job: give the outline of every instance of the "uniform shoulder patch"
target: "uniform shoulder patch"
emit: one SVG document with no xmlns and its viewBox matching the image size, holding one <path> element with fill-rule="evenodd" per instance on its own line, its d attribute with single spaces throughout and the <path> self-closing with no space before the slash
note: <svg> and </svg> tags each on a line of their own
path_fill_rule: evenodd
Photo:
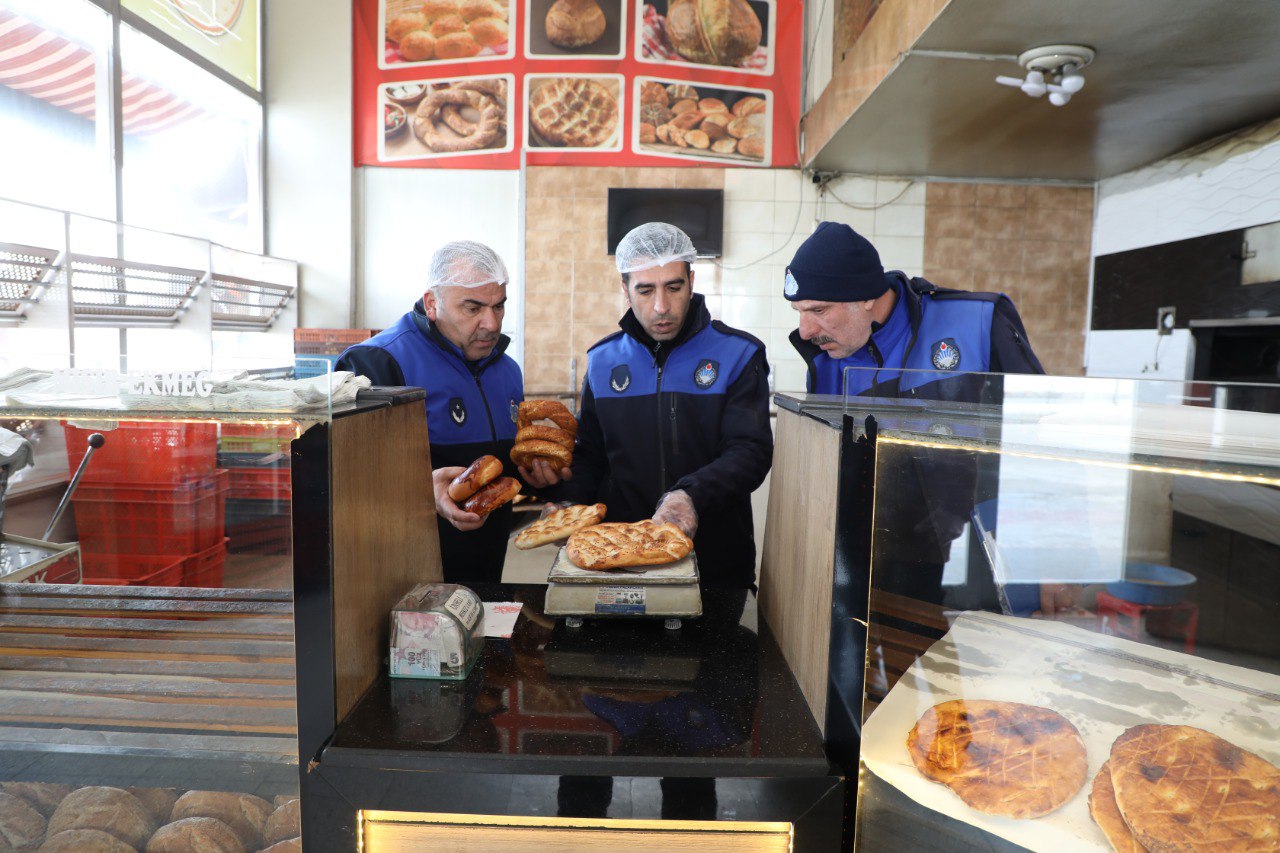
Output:
<svg viewBox="0 0 1280 853">
<path fill-rule="evenodd" d="M 460 397 L 454 397 L 449 400 L 448 407 L 449 413 L 452 420 L 457 426 L 461 427 L 466 423 L 468 415 L 463 399 Z"/>
<path fill-rule="evenodd" d="M 945 338 L 933 344 L 931 352 L 931 360 L 934 367 L 942 371 L 949 371 L 957 368 L 961 359 L 960 349 L 953 338 Z"/>
<path fill-rule="evenodd" d="M 610 373 L 609 385 L 611 390 L 619 394 L 625 392 L 629 387 L 632 379 L 629 365 L 624 363 L 613 367 Z"/>
<path fill-rule="evenodd" d="M 695 367 L 694 376 L 694 381 L 696 386 L 703 389 L 711 387 L 717 380 L 719 373 L 719 362 L 711 359 L 701 359 Z"/>
</svg>

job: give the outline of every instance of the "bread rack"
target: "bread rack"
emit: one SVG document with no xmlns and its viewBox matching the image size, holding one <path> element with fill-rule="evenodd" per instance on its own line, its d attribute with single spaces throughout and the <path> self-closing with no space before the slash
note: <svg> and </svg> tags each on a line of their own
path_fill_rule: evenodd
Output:
<svg viewBox="0 0 1280 853">
<path fill-rule="evenodd" d="M 549 616 L 564 617 L 567 628 L 581 628 L 585 619 L 648 618 L 663 618 L 667 629 L 678 630 L 682 625 L 682 619 L 701 616 L 702 608 L 696 554 L 692 552 L 680 561 L 666 565 L 611 571 L 590 571 L 581 569 L 571 563 L 562 546 L 549 572 L 544 612 Z"/>
</svg>

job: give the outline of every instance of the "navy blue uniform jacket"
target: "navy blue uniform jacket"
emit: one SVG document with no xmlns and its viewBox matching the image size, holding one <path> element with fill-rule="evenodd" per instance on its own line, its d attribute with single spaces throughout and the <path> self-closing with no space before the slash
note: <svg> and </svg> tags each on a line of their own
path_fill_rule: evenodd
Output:
<svg viewBox="0 0 1280 853">
<path fill-rule="evenodd" d="M 510 340 L 503 335 L 489 357 L 471 362 L 429 322 L 420 300 L 414 309 L 378 335 L 345 351 L 335 369 L 353 371 L 380 385 L 422 387 L 426 392 L 426 410 L 432 467 L 467 466 L 481 456 L 491 454 L 503 461 L 506 476 L 519 477 L 509 456 L 516 434 L 516 408 L 523 399 L 523 381 L 518 365 L 504 352 Z M 444 577 L 447 582 L 500 582 L 512 517 L 511 503 L 492 512 L 480 529 L 461 532 L 437 515 Z"/>
<path fill-rule="evenodd" d="M 608 521 L 629 522 L 651 517 L 662 494 L 681 489 L 690 495 L 700 520 L 694 542 L 704 585 L 746 588 L 754 585 L 755 551 L 750 495 L 763 481 L 771 465 L 773 443 L 769 420 L 768 368 L 764 345 L 752 336 L 712 320 L 701 295 L 694 294 L 683 328 L 671 342 L 658 342 L 649 337 L 630 310 L 620 322 L 621 331 L 602 339 L 589 350 L 572 479 L 561 485 L 560 498 L 580 503 L 606 502 Z"/>
</svg>

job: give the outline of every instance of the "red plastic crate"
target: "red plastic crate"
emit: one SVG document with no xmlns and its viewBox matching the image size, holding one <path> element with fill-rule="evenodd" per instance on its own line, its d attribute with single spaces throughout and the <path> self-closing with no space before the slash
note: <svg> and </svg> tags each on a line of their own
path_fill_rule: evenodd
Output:
<svg viewBox="0 0 1280 853">
<path fill-rule="evenodd" d="M 224 535 L 225 502 L 228 488 L 228 473 L 220 470 L 210 476 L 178 484 L 154 483 L 125 483 L 113 486 L 82 483 L 72 498 L 84 565 L 103 565 L 103 561 L 117 556 L 122 560 L 134 555 L 189 555 L 211 547 L 221 541 Z"/>
<path fill-rule="evenodd" d="M 225 561 L 227 552 L 227 538 L 223 538 L 219 543 L 199 553 L 188 556 L 183 562 L 182 571 L 182 585 L 189 587 L 200 587 L 221 588 Z"/>
<path fill-rule="evenodd" d="M 152 422 L 120 422 L 116 429 L 107 431 L 84 429 L 64 424 L 67 451 L 70 470 L 74 473 L 86 453 L 88 437 L 95 432 L 101 432 L 105 439 L 104 445 L 95 451 L 82 479 L 82 483 L 169 483 L 207 476 L 215 471 L 217 443 L 217 425 L 212 423 Z"/>
<path fill-rule="evenodd" d="M 297 428 L 295 424 L 257 424 L 235 423 L 222 423 L 220 427 L 220 435 L 224 437 L 230 436 L 260 438 L 278 438 L 292 440 L 295 436 Z"/>
<path fill-rule="evenodd" d="M 162 557 L 129 556 L 120 557 L 119 568 L 145 568 L 149 570 L 144 573 L 131 575 L 91 574 L 86 563 L 83 579 L 83 583 L 97 585 L 117 585 L 164 586 L 177 587 L 183 585 L 183 567 L 185 562 L 182 558 Z M 159 569 L 155 571 L 155 565 L 161 565 Z"/>
<path fill-rule="evenodd" d="M 289 467 L 233 468 L 227 469 L 230 476 L 230 497 L 240 499 L 275 500 L 286 501 L 291 499 L 291 471 Z"/>
</svg>

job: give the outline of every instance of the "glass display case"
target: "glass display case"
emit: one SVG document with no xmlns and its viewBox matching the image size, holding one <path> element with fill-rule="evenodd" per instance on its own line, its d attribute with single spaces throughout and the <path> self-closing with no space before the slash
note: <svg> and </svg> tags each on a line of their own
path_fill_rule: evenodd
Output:
<svg viewBox="0 0 1280 853">
<path fill-rule="evenodd" d="M 865 658 L 832 675 L 860 690 L 855 849 L 1059 850 L 1267 848 L 1280 834 L 1280 414 L 1257 410 L 1265 397 L 1244 386 L 1158 381 L 903 372 L 881 396 L 847 396 L 838 409 L 868 451 L 875 492 L 869 505 L 847 477 L 841 498 L 868 506 L 870 525 L 869 603 L 865 617 Z"/>
<path fill-rule="evenodd" d="M 301 445 L 323 441 L 338 411 L 356 408 L 353 388 L 332 386 L 328 376 L 306 383 L 216 382 L 203 375 L 20 370 L 0 375 L 0 434 L 23 452 L 10 454 L 11 471 L 0 472 L 0 566 L 0 659 L 0 834 L 16 849 L 35 849 L 45 842 L 111 843 L 91 832 L 103 832 L 139 851 L 166 838 L 170 849 L 195 849 L 202 843 L 226 843 L 218 849 L 300 849 L 298 716 L 295 695 L 293 561 L 299 514 L 329 513 L 327 492 L 299 496 L 294 482 L 328 475 L 297 453 Z M 197 817 L 217 822 L 205 838 L 180 821 Z M 302 537 L 327 543 L 323 531 L 302 527 Z"/>
</svg>

